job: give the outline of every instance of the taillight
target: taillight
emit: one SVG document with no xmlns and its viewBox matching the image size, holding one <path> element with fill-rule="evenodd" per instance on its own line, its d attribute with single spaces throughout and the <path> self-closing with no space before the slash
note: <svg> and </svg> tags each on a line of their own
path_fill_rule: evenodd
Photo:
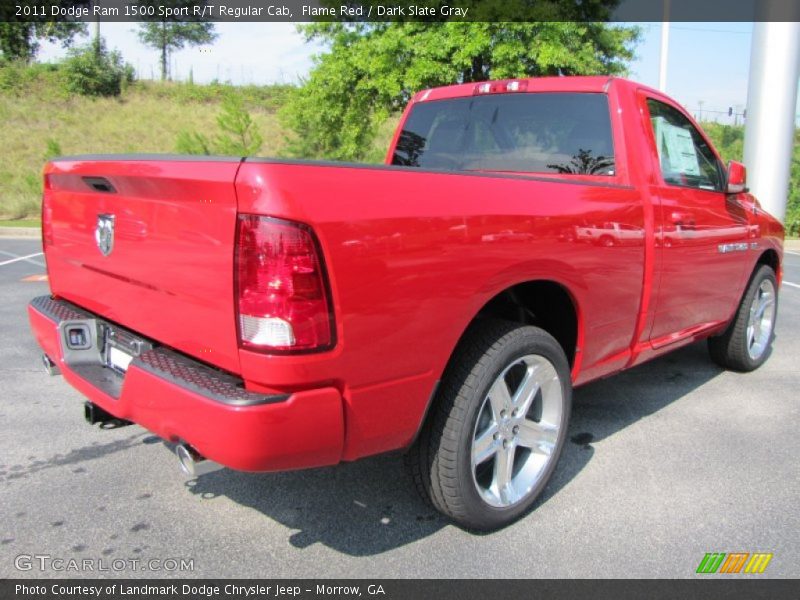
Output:
<svg viewBox="0 0 800 600">
<path fill-rule="evenodd" d="M 41 213 L 42 243 L 44 249 L 53 244 L 52 221 L 52 208 L 50 200 L 51 188 L 50 176 L 46 173 L 44 180 Z"/>
<path fill-rule="evenodd" d="M 245 348 L 262 351 L 306 351 L 327 349 L 333 346 L 334 338 L 332 308 L 320 250 L 312 231 L 305 225 L 274 218 L 251 215 L 239 215 L 238 223 L 235 273 L 238 308 L 238 326 L 240 345 Z"/>
</svg>

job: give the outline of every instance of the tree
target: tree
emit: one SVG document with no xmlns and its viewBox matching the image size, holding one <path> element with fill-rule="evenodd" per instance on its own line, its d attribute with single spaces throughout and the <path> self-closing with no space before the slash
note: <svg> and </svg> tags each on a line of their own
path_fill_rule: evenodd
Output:
<svg viewBox="0 0 800 600">
<path fill-rule="evenodd" d="M 139 39 L 145 44 L 160 51 L 161 69 L 161 80 L 170 78 L 169 58 L 173 51 L 182 49 L 186 44 L 191 46 L 212 43 L 217 37 L 213 22 L 182 22 L 171 20 L 163 20 L 161 21 L 148 21 L 140 24 Z M 190 14 L 193 14 L 192 8 L 204 4 L 204 0 L 168 0 L 167 4 L 172 8 L 188 8 Z M 165 6 L 164 0 L 160 0 L 159 6 Z"/>
<path fill-rule="evenodd" d="M 185 154 L 210 155 L 214 154 L 240 156 L 252 156 L 257 154 L 263 145 L 263 138 L 247 110 L 241 97 L 231 93 L 223 99 L 220 113 L 217 118 L 217 124 L 221 132 L 212 138 L 198 132 L 184 131 L 180 132 L 176 141 L 176 151 Z"/>
<path fill-rule="evenodd" d="M 19 60 L 30 63 L 35 57 L 39 49 L 39 40 L 46 40 L 50 42 L 60 42 L 64 47 L 68 47 L 77 35 L 83 35 L 86 31 L 85 23 L 67 22 L 37 21 L 18 22 L 6 21 L 0 21 L 0 50 L 2 57 L 8 60 Z"/>
<path fill-rule="evenodd" d="M 133 81 L 133 68 L 124 62 L 119 52 L 108 50 L 102 37 L 97 36 L 86 46 L 71 49 L 67 58 L 63 64 L 63 69 L 66 79 L 66 87 L 70 92 L 90 96 L 117 96 L 121 94 L 124 86 Z"/>
<path fill-rule="evenodd" d="M 322 41 L 329 51 L 315 58 L 315 65 L 304 85 L 293 94 L 281 113 L 282 122 L 292 133 L 287 140 L 289 153 L 298 156 L 356 160 L 367 154 L 377 129 L 389 115 L 402 109 L 414 92 L 434 86 L 494 79 L 549 75 L 606 74 L 624 74 L 639 35 L 638 28 L 596 22 L 554 21 L 520 23 L 492 22 L 316 23 L 299 27 L 308 40 Z M 605 19 L 617 0 L 596 0 L 581 4 L 597 10 L 591 16 Z"/>
</svg>

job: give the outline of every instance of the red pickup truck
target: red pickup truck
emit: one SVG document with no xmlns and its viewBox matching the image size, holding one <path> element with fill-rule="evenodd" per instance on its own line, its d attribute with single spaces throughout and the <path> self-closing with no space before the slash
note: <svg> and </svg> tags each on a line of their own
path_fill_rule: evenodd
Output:
<svg viewBox="0 0 800 600">
<path fill-rule="evenodd" d="M 416 94 L 405 111 L 383 165 L 181 156 L 80 156 L 55 159 L 45 167 L 42 232 L 52 294 L 31 301 L 29 319 L 50 372 L 58 371 L 87 398 L 86 416 L 91 423 L 137 423 L 175 445 L 184 471 L 197 475 L 220 465 L 244 471 L 273 471 L 330 465 L 388 451 L 405 450 L 415 481 L 434 506 L 465 527 L 489 530 L 513 521 L 530 507 L 552 474 L 565 441 L 573 387 L 625 369 L 705 337 L 713 360 L 725 367 L 748 372 L 766 361 L 773 337 L 781 272 L 783 228 L 747 191 L 742 164 L 724 166 L 704 132 L 680 106 L 660 92 L 623 79 L 600 77 L 503 80 L 430 89 Z M 585 232 L 606 232 L 611 242 L 593 244 Z"/>
</svg>

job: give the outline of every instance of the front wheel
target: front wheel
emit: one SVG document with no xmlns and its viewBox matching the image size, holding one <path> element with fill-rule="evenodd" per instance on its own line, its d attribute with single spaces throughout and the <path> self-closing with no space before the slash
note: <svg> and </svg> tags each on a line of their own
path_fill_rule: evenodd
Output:
<svg viewBox="0 0 800 600">
<path fill-rule="evenodd" d="M 778 298 L 776 277 L 774 271 L 768 265 L 760 265 L 753 275 L 732 322 L 723 334 L 708 339 L 708 345 L 710 356 L 716 363 L 725 368 L 745 372 L 754 370 L 766 361 L 773 338 L 776 319 Z"/>
<path fill-rule="evenodd" d="M 430 419 L 409 455 L 409 462 L 418 485 L 436 508 L 460 524 L 473 529 L 488 530 L 501 527 L 518 518 L 530 508 L 550 479 L 564 444 L 571 405 L 571 387 L 569 365 L 563 350 L 556 340 L 542 329 L 496 320 L 486 320 L 476 324 L 462 341 L 447 370 Z"/>
</svg>

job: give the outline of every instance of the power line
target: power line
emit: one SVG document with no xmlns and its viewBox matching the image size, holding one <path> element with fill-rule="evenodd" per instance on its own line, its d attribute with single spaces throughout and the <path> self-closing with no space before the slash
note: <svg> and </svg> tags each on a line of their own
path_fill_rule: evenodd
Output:
<svg viewBox="0 0 800 600">
<path fill-rule="evenodd" d="M 722 33 L 733 34 L 751 35 L 751 32 L 747 31 L 726 30 L 722 29 L 700 28 L 689 27 L 685 27 L 677 26 L 673 25 L 671 28 L 685 31 L 702 32 Z"/>
<path fill-rule="evenodd" d="M 708 109 L 703 107 L 699 107 L 696 109 L 688 109 L 692 112 L 696 111 L 704 113 L 709 113 L 722 114 L 732 116 L 735 114 L 743 115 L 745 113 L 737 112 L 729 112 L 729 110 L 720 110 Z"/>
</svg>

